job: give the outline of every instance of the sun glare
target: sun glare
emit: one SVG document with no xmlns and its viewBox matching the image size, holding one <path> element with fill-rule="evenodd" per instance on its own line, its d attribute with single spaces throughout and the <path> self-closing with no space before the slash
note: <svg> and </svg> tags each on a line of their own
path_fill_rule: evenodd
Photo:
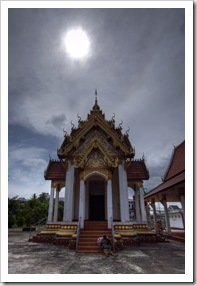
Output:
<svg viewBox="0 0 197 286">
<path fill-rule="evenodd" d="M 87 56 L 89 52 L 90 42 L 88 37 L 86 33 L 83 29 L 79 28 L 75 29 L 73 29 L 68 31 L 65 37 L 65 44 L 67 53 L 73 58 L 76 59 L 81 59 Z"/>
</svg>

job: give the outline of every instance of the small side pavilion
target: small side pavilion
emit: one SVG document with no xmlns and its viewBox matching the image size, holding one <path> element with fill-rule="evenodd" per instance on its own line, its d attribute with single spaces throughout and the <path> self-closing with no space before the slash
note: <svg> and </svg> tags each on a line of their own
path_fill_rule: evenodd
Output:
<svg viewBox="0 0 197 286">
<path fill-rule="evenodd" d="M 145 204 L 150 203 L 153 209 L 153 213 L 155 225 L 157 225 L 157 221 L 156 208 L 155 203 L 159 202 L 163 204 L 165 215 L 167 233 L 171 236 L 171 230 L 169 217 L 167 205 L 167 202 L 180 202 L 182 206 L 183 214 L 183 218 L 185 221 L 185 140 L 179 145 L 174 148 L 169 165 L 164 176 L 162 183 L 153 189 L 144 196 Z"/>
</svg>

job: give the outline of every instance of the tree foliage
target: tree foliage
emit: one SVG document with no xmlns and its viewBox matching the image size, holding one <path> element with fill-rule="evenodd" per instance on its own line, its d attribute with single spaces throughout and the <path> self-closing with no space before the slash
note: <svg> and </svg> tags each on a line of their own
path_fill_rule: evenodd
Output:
<svg viewBox="0 0 197 286">
<path fill-rule="evenodd" d="M 12 198 L 8 198 L 8 226 L 9 228 L 18 227 L 30 226 L 37 225 L 38 222 L 47 217 L 48 213 L 49 200 L 48 195 L 47 193 L 43 193 L 38 196 L 34 193 L 29 200 L 22 200 L 17 197 L 19 196 L 16 196 Z M 62 209 L 63 207 L 60 201 L 59 207 L 59 211 L 58 218 L 62 218 Z"/>
</svg>

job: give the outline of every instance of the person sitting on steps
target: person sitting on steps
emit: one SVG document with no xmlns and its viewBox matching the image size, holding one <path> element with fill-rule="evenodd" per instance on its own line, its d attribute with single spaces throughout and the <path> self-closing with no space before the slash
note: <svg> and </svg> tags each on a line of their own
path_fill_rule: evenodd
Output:
<svg viewBox="0 0 197 286">
<path fill-rule="evenodd" d="M 108 237 L 105 235 L 104 234 L 103 239 L 101 243 L 103 251 L 106 255 L 106 256 L 110 256 L 108 255 L 110 254 L 114 256 L 117 256 L 113 253 L 112 248 L 112 244 Z"/>
</svg>

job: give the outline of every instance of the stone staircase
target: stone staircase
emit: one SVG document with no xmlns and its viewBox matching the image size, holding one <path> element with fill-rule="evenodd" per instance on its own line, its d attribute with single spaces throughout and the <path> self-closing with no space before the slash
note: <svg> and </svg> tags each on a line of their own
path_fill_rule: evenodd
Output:
<svg viewBox="0 0 197 286">
<path fill-rule="evenodd" d="M 104 235 L 108 236 L 111 239 L 112 234 L 111 229 L 108 229 L 107 222 L 108 221 L 85 221 L 84 224 L 84 229 L 82 229 L 80 230 L 79 241 L 77 246 L 76 251 L 82 253 L 95 253 L 99 251 L 99 246 L 97 245 L 97 241 L 98 237 L 100 237 Z"/>
</svg>

